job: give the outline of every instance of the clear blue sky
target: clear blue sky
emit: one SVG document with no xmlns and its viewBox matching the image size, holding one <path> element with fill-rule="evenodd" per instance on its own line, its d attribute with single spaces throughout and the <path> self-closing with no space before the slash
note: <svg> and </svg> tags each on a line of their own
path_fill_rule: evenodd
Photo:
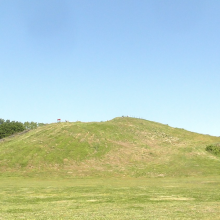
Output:
<svg viewBox="0 0 220 220">
<path fill-rule="evenodd" d="M 162 123 L 196 132 L 220 136 L 220 0 L 214 0 L 49 0 L 0 0 L 0 78 L 1 82 L 0 91 L 0 118 L 21 121 L 32 121 L 48 123 L 54 122 L 58 119 L 73 121 L 102 121 L 109 120 L 117 116 L 128 115 Z"/>
</svg>

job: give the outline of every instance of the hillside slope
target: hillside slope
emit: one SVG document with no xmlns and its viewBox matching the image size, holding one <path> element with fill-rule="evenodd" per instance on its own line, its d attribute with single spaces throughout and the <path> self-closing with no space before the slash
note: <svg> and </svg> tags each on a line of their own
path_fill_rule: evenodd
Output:
<svg viewBox="0 0 220 220">
<path fill-rule="evenodd" d="M 58 123 L 46 125 L 21 135 L 5 139 L 4 141 L 0 142 L 0 170 L 3 175 L 24 175 L 33 176 L 40 175 L 51 176 L 55 175 L 68 176 L 127 176 L 138 177 L 142 176 L 147 177 L 184 176 L 220 175 L 220 158 L 212 155 L 205 151 L 205 145 L 220 142 L 220 138 L 207 135 L 198 134 L 181 129 L 174 128 L 158 123 L 136 118 L 125 117 L 123 118 L 116 118 L 110 121 L 84 123 L 80 122 L 68 123 Z"/>
</svg>

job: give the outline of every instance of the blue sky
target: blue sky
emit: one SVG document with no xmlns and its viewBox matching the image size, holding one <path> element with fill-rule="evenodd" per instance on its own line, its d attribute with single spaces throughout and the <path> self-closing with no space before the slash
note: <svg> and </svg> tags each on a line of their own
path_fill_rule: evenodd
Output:
<svg viewBox="0 0 220 220">
<path fill-rule="evenodd" d="M 1 93 L 0 118 L 21 121 L 32 121 L 48 123 L 54 122 L 58 119 L 73 121 L 102 121 L 109 120 L 117 116 L 128 115 L 162 123 L 196 132 L 220 136 L 220 85 L 220 0 L 214 0 L 79 0 L 0 0 L 0 65 Z"/>
</svg>

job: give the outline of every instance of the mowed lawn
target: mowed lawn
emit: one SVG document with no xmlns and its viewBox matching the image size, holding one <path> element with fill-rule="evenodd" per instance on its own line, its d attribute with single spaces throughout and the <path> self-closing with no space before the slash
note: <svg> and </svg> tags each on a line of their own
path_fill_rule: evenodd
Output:
<svg viewBox="0 0 220 220">
<path fill-rule="evenodd" d="M 216 177 L 210 177 L 166 178 L 133 178 L 109 179 L 99 178 L 95 179 L 83 178 L 44 180 L 31 179 L 18 177 L 19 178 L 0 178 L 0 219 L 82 219 L 157 219 L 220 219 L 220 176 Z"/>
</svg>

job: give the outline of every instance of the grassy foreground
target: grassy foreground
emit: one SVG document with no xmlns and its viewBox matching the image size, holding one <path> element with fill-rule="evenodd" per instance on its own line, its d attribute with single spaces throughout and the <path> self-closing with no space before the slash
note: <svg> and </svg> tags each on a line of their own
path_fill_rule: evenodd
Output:
<svg viewBox="0 0 220 220">
<path fill-rule="evenodd" d="M 107 219 L 111 220 L 122 219 L 210 219 L 219 219 L 220 213 L 220 177 L 209 177 L 208 179 L 204 178 L 152 178 L 146 179 L 147 178 L 104 179 L 78 179 L 65 180 L 61 179 L 56 181 L 13 178 L 1 179 L 0 184 L 0 219 L 77 219 L 100 220 Z"/>
</svg>

